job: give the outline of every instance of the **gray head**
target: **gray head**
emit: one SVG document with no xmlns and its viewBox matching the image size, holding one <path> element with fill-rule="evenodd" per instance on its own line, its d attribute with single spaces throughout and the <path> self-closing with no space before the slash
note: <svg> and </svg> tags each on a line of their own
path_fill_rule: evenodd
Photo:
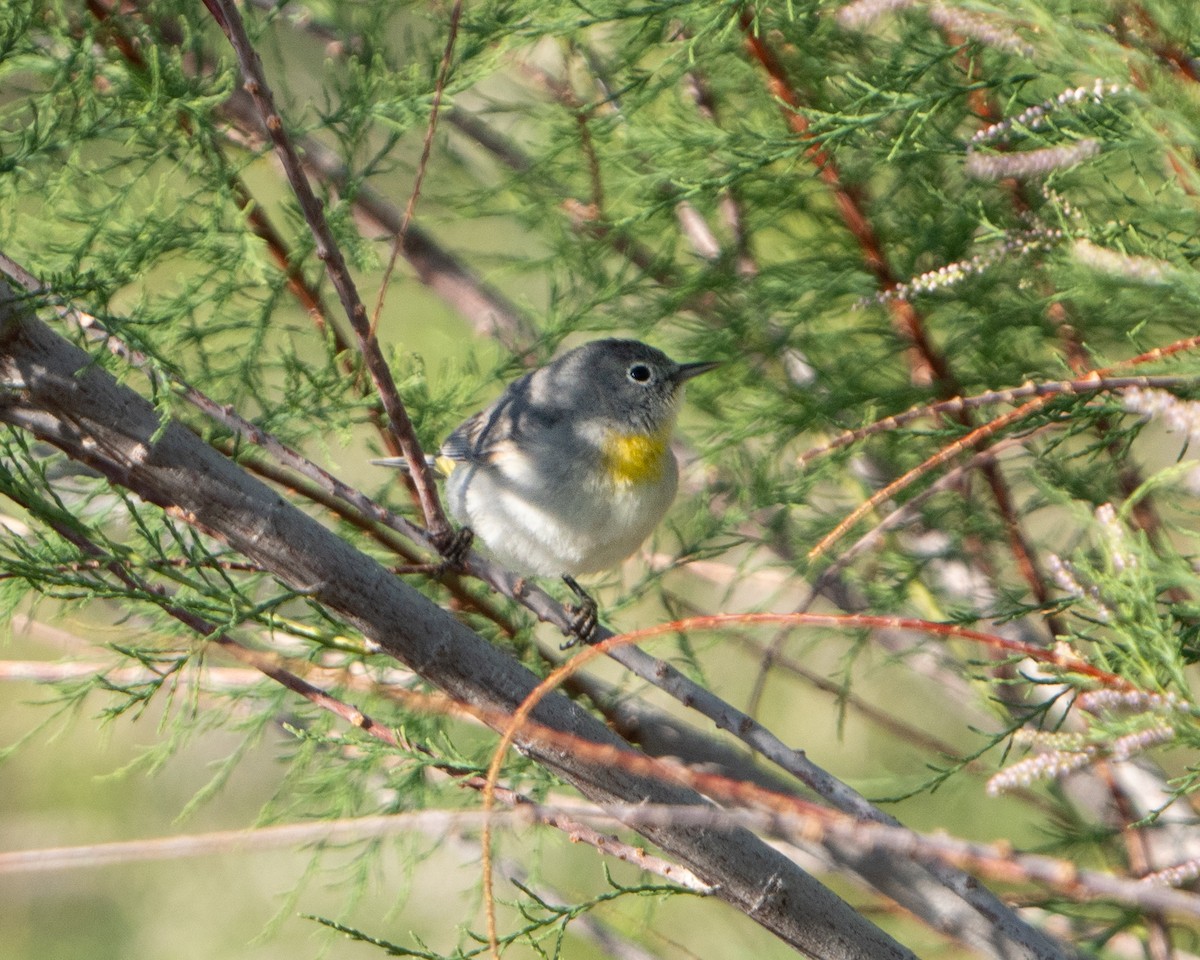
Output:
<svg viewBox="0 0 1200 960">
<path fill-rule="evenodd" d="M 678 364 L 660 351 L 640 341 L 620 339 L 604 339 L 587 343 L 570 351 L 535 373 L 530 386 L 536 401 L 553 398 L 557 405 L 566 406 L 593 419 L 607 421 L 613 426 L 638 432 L 653 433 L 671 424 L 686 381 L 717 366 L 715 362 Z"/>
</svg>

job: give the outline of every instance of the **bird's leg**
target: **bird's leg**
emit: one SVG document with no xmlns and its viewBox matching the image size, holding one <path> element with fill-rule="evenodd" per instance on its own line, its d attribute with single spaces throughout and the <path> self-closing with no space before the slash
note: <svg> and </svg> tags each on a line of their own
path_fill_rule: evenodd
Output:
<svg viewBox="0 0 1200 960">
<path fill-rule="evenodd" d="M 579 642 L 586 645 L 592 642 L 598 626 L 598 608 L 595 600 L 569 575 L 563 575 L 562 579 L 580 601 L 577 605 L 567 605 L 566 609 L 571 617 L 569 628 L 563 630 L 563 634 L 571 638 L 561 645 L 561 649 L 567 649 Z"/>
</svg>

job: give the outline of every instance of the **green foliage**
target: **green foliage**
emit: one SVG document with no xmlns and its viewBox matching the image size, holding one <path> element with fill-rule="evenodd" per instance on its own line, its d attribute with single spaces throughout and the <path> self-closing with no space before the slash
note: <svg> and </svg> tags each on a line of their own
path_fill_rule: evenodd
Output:
<svg viewBox="0 0 1200 960">
<path fill-rule="evenodd" d="M 536 321 L 537 337 L 482 337 L 486 316 L 422 299 L 438 279 L 402 263 L 386 288 L 378 327 L 418 437 L 429 448 L 523 367 L 589 335 L 619 331 L 648 339 L 682 359 L 721 359 L 722 373 L 693 382 L 682 422 L 690 457 L 680 501 L 652 546 L 673 559 L 638 569 L 602 596 L 619 627 L 646 626 L 662 613 L 796 608 L 813 582 L 838 607 L 1011 629 L 1049 649 L 1056 644 L 1156 700 L 1150 705 L 1067 706 L 1103 685 L 1093 677 L 946 645 L 942 637 L 890 648 L 877 662 L 871 642 L 804 638 L 845 693 L 882 675 L 908 682 L 935 644 L 959 757 L 886 770 L 876 795 L 918 799 L 1006 750 L 1016 729 L 1083 727 L 1072 748 L 1107 756 L 1124 739 L 1168 726 L 1175 746 L 1200 748 L 1192 688 L 1200 641 L 1195 535 L 1197 472 L 1187 444 L 1200 437 L 1195 386 L 1178 383 L 1150 409 L 1113 392 L 1067 391 L 976 444 L 970 434 L 1007 404 L 900 424 L 799 466 L 796 459 L 814 444 L 914 406 L 1111 368 L 1196 332 L 1200 103 L 1194 78 L 1200 17 L 1189 3 L 967 3 L 949 25 L 928 5 L 850 23 L 832 1 L 780 4 L 479 1 L 465 5 L 416 220 Z M 102 20 L 75 5 L 23 0 L 0 9 L 0 250 L 42 280 L 41 317 L 71 306 L 146 356 L 139 374 L 64 318 L 58 326 L 223 451 L 262 471 L 271 459 L 187 405 L 184 382 L 406 513 L 416 513 L 401 484 L 362 465 L 380 450 L 381 405 L 370 393 L 305 221 L 257 128 L 229 106 L 242 87 L 227 43 L 199 4 L 160 0 Z M 273 736 L 284 767 L 261 819 L 328 818 L 467 803 L 446 773 L 482 772 L 494 741 L 359 683 L 332 680 L 324 687 L 405 736 L 387 748 L 310 703 L 261 685 L 203 698 L 181 677 L 216 657 L 217 630 L 254 650 L 373 678 L 396 664 L 190 526 L 5 428 L 0 433 L 0 491 L 11 519 L 0 538 L 0 618 L 20 610 L 77 611 L 127 626 L 127 637 L 104 646 L 112 667 L 57 691 L 63 702 L 122 723 L 161 710 L 163 733 L 141 763 L 154 768 L 190 738 L 219 725 L 242 738 L 195 796 L 211 803 L 248 749 Z M 437 5 L 364 2 L 245 6 L 289 134 L 336 150 L 344 177 L 311 176 L 367 305 L 374 305 L 392 243 L 358 205 L 368 187 L 405 207 L 435 100 L 448 11 Z M 568 923 L 622 895 L 661 896 L 650 886 L 592 894 L 580 883 L 576 905 L 559 909 L 528 888 L 506 942 L 558 957 Z M 662 653 L 736 702 L 758 664 L 684 635 Z M 813 560 L 807 551 L 870 494 L 961 440 L 950 463 L 927 468 Z M 1122 864 L 1121 836 L 1066 817 L 1067 798 L 1054 794 L 1068 847 Z M 463 614 L 544 670 L 511 603 L 497 620 Z M 1192 346 L 1113 373 L 1196 377 L 1200 364 Z M 555 788 L 545 771 L 516 758 L 504 768 L 507 786 L 540 797 Z M 307 505 L 363 549 L 383 553 L 374 527 Z M 395 955 L 437 956 L 338 921 L 320 922 Z M 1131 918 L 1073 918 L 1098 945 Z M 1163 759 L 1178 794 L 1195 793 L 1195 764 Z M 855 542 L 900 508 L 902 520 L 842 562 Z M 300 279 L 325 302 L 320 324 L 293 292 Z M 451 595 L 437 577 L 409 579 L 447 606 Z M 787 730 L 803 723 L 773 700 L 763 710 Z M 1004 445 L 998 464 L 968 463 L 990 443 Z M 263 213 L 281 237 L 275 251 L 254 224 Z M 952 690 L 974 689 L 979 701 L 959 714 Z"/>
</svg>

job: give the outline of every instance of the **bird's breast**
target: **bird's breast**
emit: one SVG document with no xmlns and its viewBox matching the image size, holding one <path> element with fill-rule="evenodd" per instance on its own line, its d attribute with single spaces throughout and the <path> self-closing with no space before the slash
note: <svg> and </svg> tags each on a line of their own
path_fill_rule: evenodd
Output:
<svg viewBox="0 0 1200 960">
<path fill-rule="evenodd" d="M 605 436 L 601 446 L 601 460 L 606 477 L 616 486 L 628 486 L 656 483 L 662 480 L 671 454 L 669 448 L 669 431 L 655 434 L 610 432 Z"/>
</svg>

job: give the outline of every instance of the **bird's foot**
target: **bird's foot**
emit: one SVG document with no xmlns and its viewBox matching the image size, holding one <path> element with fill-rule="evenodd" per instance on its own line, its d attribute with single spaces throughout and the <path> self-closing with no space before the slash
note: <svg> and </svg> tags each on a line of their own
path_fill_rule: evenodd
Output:
<svg viewBox="0 0 1200 960">
<path fill-rule="evenodd" d="M 461 572 L 465 570 L 465 566 L 474 538 L 474 532 L 469 527 L 462 527 L 457 530 L 449 531 L 437 540 L 434 545 L 442 558 L 435 568 L 435 576 L 440 576 L 448 572 Z"/>
<path fill-rule="evenodd" d="M 578 604 L 565 606 L 570 616 L 570 624 L 562 632 L 570 638 L 562 644 L 560 649 L 568 649 L 578 643 L 589 644 L 593 642 L 598 626 L 598 608 L 595 600 L 569 575 L 563 575 L 562 579 L 579 600 Z"/>
</svg>

